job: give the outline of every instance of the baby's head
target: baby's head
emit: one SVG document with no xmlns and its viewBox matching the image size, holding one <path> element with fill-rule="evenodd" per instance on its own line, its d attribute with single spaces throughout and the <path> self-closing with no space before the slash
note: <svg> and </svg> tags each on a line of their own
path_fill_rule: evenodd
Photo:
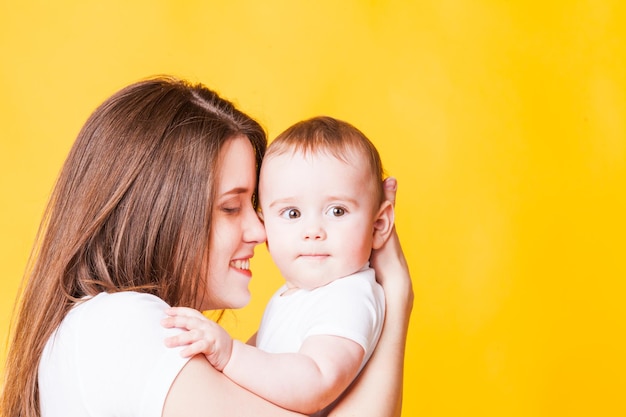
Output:
<svg viewBox="0 0 626 417">
<path fill-rule="evenodd" d="M 317 117 L 297 123 L 278 136 L 269 146 L 262 164 L 259 186 L 260 211 L 266 227 L 269 252 L 290 287 L 311 289 L 356 272 L 367 264 L 372 249 L 377 249 L 387 240 L 393 225 L 393 207 L 384 199 L 382 164 L 377 150 L 364 134 L 348 123 L 328 117 Z"/>
</svg>

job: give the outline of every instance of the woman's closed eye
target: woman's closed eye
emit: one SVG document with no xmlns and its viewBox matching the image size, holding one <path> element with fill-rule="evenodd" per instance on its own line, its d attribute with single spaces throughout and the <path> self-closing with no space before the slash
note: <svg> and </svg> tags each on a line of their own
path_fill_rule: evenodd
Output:
<svg viewBox="0 0 626 417">
<path fill-rule="evenodd" d="M 227 214 L 235 214 L 241 211 L 241 206 L 237 205 L 222 205 L 220 208 L 221 211 Z"/>
</svg>

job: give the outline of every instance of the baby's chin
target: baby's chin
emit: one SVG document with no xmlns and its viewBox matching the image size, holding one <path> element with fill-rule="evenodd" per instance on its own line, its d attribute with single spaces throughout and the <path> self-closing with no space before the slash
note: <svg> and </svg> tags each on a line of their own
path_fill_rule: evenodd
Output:
<svg viewBox="0 0 626 417">
<path fill-rule="evenodd" d="M 343 277 L 329 277 L 326 275 L 322 275 L 324 276 L 307 277 L 307 279 L 303 279 L 293 280 L 286 280 L 287 286 L 289 290 L 295 289 L 312 290 L 323 287 Z"/>
</svg>

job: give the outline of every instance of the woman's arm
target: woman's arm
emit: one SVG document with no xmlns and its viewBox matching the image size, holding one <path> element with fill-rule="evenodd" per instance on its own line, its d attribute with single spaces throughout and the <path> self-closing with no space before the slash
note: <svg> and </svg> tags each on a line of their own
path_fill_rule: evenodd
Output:
<svg viewBox="0 0 626 417">
<path fill-rule="evenodd" d="M 162 417 L 213 417 L 217 416 L 240 417 L 300 417 L 304 415 L 285 410 L 255 395 L 236 384 L 223 374 L 211 366 L 204 356 L 198 354 L 186 364 L 177 377 L 172 385 L 165 401 Z"/>
<path fill-rule="evenodd" d="M 385 324 L 375 351 L 361 374 L 345 393 L 329 415 L 335 417 L 347 416 L 372 417 L 397 417 L 401 416 L 405 346 L 410 315 L 413 305 L 413 290 L 407 263 L 401 248 L 395 229 L 386 244 L 380 249 L 374 252 L 371 260 L 379 281 L 385 290 L 386 304 Z M 395 203 L 396 179 L 390 178 L 385 181 L 385 191 L 387 199 Z"/>
</svg>

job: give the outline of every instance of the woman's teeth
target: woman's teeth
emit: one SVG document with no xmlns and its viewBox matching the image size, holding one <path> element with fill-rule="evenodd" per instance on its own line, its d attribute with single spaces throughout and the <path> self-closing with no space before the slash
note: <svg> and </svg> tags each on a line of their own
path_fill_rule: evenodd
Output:
<svg viewBox="0 0 626 417">
<path fill-rule="evenodd" d="M 245 259 L 247 260 L 234 260 L 230 262 L 230 266 L 231 266 L 237 269 L 248 270 L 249 270 L 250 266 L 250 262 L 249 259 Z"/>
</svg>

